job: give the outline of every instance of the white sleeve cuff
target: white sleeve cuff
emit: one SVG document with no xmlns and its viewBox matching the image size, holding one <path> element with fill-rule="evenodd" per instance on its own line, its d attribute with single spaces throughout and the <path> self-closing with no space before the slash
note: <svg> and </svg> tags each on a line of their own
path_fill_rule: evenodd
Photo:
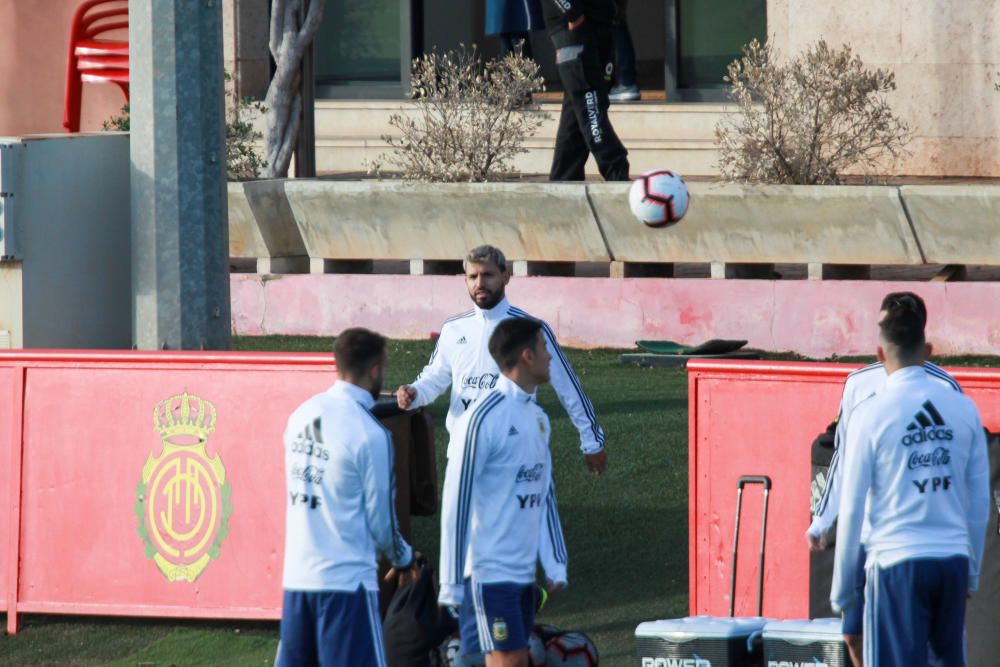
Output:
<svg viewBox="0 0 1000 667">
<path fill-rule="evenodd" d="M 439 590 L 438 603 L 441 606 L 457 606 L 461 604 L 464 596 L 464 587 L 461 585 L 442 583 Z"/>
</svg>

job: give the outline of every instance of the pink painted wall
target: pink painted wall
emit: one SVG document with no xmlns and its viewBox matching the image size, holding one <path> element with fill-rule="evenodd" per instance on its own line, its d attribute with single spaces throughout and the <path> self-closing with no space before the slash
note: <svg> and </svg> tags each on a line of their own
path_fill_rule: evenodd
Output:
<svg viewBox="0 0 1000 667">
<path fill-rule="evenodd" d="M 774 281 L 683 279 L 539 278 L 513 278 L 508 290 L 512 303 L 548 321 L 564 345 L 587 347 L 631 347 L 637 339 L 666 339 L 693 344 L 713 338 L 747 339 L 751 347 L 774 351 L 791 351 L 815 358 L 874 353 L 877 311 L 883 296 L 890 291 L 913 290 L 926 300 L 929 312 L 928 335 L 938 354 L 1000 354 L 1000 283 L 932 283 L 856 281 Z M 293 334 L 298 335 L 332 335 L 349 326 L 367 326 L 396 338 L 425 338 L 448 317 L 471 307 L 461 277 L 450 276 L 334 275 L 235 275 L 231 278 L 233 331 L 239 335 Z"/>
<path fill-rule="evenodd" d="M 0 136 L 13 136 L 30 134 L 62 132 L 65 73 L 71 17 L 82 0 L 0 0 L 0 24 L 4 32 L 0 40 Z M 116 85 L 84 85 L 81 131 L 101 130 L 102 121 L 119 112 L 126 99 Z"/>
</svg>

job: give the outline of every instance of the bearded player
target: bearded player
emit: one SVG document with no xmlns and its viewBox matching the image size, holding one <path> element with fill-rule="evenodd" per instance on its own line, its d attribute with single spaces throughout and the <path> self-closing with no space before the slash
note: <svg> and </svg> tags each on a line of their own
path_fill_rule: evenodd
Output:
<svg viewBox="0 0 1000 667">
<path fill-rule="evenodd" d="M 424 369 L 412 384 L 399 387 L 396 396 L 401 409 L 417 408 L 430 404 L 451 385 L 451 398 L 446 424 L 449 434 L 458 418 L 479 398 L 495 387 L 501 372 L 487 349 L 490 336 L 500 322 L 514 318 L 532 318 L 526 312 L 511 305 L 506 298 L 505 289 L 511 277 L 505 255 L 497 248 L 487 244 L 471 249 L 463 261 L 466 285 L 475 308 L 446 320 L 444 324 L 436 347 Z M 580 435 L 580 447 L 589 470 L 597 474 L 603 473 L 607 459 L 604 433 L 596 418 L 594 408 L 548 326 L 542 323 L 542 332 L 551 360 L 551 384 L 557 396 Z"/>
</svg>

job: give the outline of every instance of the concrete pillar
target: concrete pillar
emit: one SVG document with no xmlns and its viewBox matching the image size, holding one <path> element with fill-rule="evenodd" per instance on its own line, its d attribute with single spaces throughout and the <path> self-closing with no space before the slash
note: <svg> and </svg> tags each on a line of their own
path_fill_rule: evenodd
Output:
<svg viewBox="0 0 1000 667">
<path fill-rule="evenodd" d="M 130 5 L 131 129 L 131 166 L 133 341 L 139 349 L 227 349 L 230 345 L 230 311 L 223 99 L 222 16 L 220 0 L 149 0 Z"/>
</svg>

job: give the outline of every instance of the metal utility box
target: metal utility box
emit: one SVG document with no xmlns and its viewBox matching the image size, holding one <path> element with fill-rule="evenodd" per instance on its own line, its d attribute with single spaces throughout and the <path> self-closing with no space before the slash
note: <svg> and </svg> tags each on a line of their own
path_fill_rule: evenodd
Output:
<svg viewBox="0 0 1000 667">
<path fill-rule="evenodd" d="M 129 135 L 121 133 L 99 133 L 91 134 L 0 137 L 0 346 L 19 348 L 130 348 L 132 340 L 131 300 L 130 175 Z"/>
</svg>

